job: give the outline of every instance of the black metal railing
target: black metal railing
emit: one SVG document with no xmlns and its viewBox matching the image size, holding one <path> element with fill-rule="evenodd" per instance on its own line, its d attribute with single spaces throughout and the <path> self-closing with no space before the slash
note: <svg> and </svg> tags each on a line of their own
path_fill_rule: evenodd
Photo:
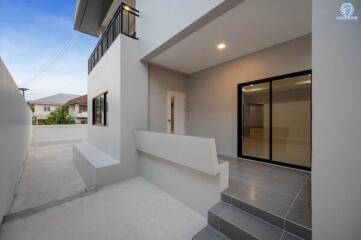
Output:
<svg viewBox="0 0 361 240">
<path fill-rule="evenodd" d="M 131 38 L 138 40 L 136 33 L 136 17 L 139 17 L 139 11 L 136 9 L 122 2 L 120 6 L 115 13 L 101 37 L 99 41 L 91 55 L 88 60 L 88 72 L 89 74 L 110 47 L 118 35 L 121 33 Z"/>
</svg>

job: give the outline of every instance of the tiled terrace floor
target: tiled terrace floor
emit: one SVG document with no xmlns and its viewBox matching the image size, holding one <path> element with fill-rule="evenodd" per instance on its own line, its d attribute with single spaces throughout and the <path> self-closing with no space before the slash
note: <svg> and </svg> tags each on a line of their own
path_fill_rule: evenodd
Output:
<svg viewBox="0 0 361 240">
<path fill-rule="evenodd" d="M 278 218 L 270 220 L 278 221 L 282 220 L 281 224 L 290 225 L 289 227 L 297 228 L 300 226 L 311 230 L 311 176 L 309 172 L 258 162 L 250 160 L 223 158 L 230 162 L 230 187 L 224 193 L 222 197 L 224 201 L 236 199 L 251 206 L 263 210 Z"/>
</svg>

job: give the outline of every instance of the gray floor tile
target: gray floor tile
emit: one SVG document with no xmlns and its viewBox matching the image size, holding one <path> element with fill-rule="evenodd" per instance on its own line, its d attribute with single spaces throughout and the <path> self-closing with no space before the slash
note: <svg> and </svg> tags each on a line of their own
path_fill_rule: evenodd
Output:
<svg viewBox="0 0 361 240">
<path fill-rule="evenodd" d="M 253 182 L 254 184 L 262 186 L 262 187 L 270 189 L 270 190 L 282 193 L 286 195 L 295 196 L 299 192 L 301 187 L 303 183 L 299 182 L 295 182 L 289 181 L 286 179 L 281 179 L 270 176 L 265 174 L 266 175 L 262 175 L 262 177 Z"/>
<path fill-rule="evenodd" d="M 232 202 L 233 206 L 257 217 L 280 228 L 284 229 L 284 218 L 280 216 L 278 216 L 272 213 L 265 211 L 265 210 L 252 205 L 245 202 L 234 199 L 232 199 Z"/>
<path fill-rule="evenodd" d="M 211 212 L 208 212 L 208 224 L 214 228 L 218 230 L 220 229 L 220 221 L 219 216 Z"/>
<path fill-rule="evenodd" d="M 302 189 L 298 197 L 299 199 L 304 201 L 311 202 L 311 181 L 312 180 L 308 179 Z"/>
<path fill-rule="evenodd" d="M 232 224 L 227 221 L 223 220 L 221 220 L 221 232 L 226 235 L 232 239 L 249 240 L 257 240 L 257 238 L 243 231 L 238 227 L 236 225 Z"/>
<path fill-rule="evenodd" d="M 285 231 L 281 239 L 282 240 L 303 240 L 300 238 L 296 237 L 296 236 L 286 232 Z"/>
<path fill-rule="evenodd" d="M 275 227 L 260 220 L 260 219 L 245 213 L 245 212 L 236 209 L 231 207 L 224 210 L 220 216 L 221 218 L 221 230 L 224 225 L 223 220 L 231 224 L 253 236 L 256 238 L 273 240 L 274 239 L 279 240 L 281 236 L 282 232 L 281 230 Z"/>
<path fill-rule="evenodd" d="M 232 240 L 223 234 L 222 233 L 218 233 L 217 235 L 211 238 L 211 240 Z"/>
<path fill-rule="evenodd" d="M 216 215 L 219 215 L 228 208 L 231 206 L 222 202 L 218 202 L 217 204 L 212 207 L 209 211 L 210 212 Z"/>
<path fill-rule="evenodd" d="M 250 173 L 255 174 L 264 172 L 264 171 L 269 169 L 273 166 L 265 164 L 254 161 L 243 160 L 239 160 L 237 164 L 230 167 L 235 168 L 242 170 L 243 169 L 247 169 Z"/>
<path fill-rule="evenodd" d="M 278 204 L 288 207 L 290 207 L 294 200 L 294 196 L 292 196 L 275 191 L 272 190 L 259 185 L 253 184 L 252 183 L 247 185 L 243 185 L 236 197 L 243 197 L 243 198 L 247 197 L 248 200 L 251 201 L 255 199 L 260 198 L 272 201 Z"/>
<path fill-rule="evenodd" d="M 266 174 L 272 176 L 281 180 L 283 180 L 287 179 L 287 181 L 294 181 L 303 183 L 308 176 L 309 176 L 309 172 L 302 171 L 295 169 L 288 168 L 276 166 L 273 166 L 270 170 L 265 173 Z"/>
<path fill-rule="evenodd" d="M 261 209 L 275 215 L 283 218 L 286 214 L 290 206 L 288 203 L 288 205 L 284 205 L 279 201 L 275 200 L 277 194 L 275 194 L 274 198 L 267 198 L 258 193 L 255 189 L 255 191 L 251 188 L 247 190 L 242 190 L 234 197 L 239 201 L 247 203 L 253 206 Z"/>
<path fill-rule="evenodd" d="M 230 187 L 222 193 L 222 200 L 234 206 L 263 219 L 281 228 L 286 218 L 287 226 L 291 233 L 300 234 L 307 239 L 311 234 L 311 182 L 310 173 L 302 171 L 266 164 L 260 162 L 244 160 L 241 159 L 237 161 L 232 160 L 232 164 L 230 164 Z M 230 228 L 231 231 L 233 226 L 229 226 L 225 223 L 223 227 Z M 294 236 L 286 234 L 284 240 Z M 222 227 L 222 220 L 219 218 L 219 226 Z M 298 196 L 296 200 L 293 200 Z"/>
<path fill-rule="evenodd" d="M 224 193 L 222 193 L 221 196 L 221 201 L 222 201 L 226 203 L 231 205 L 232 203 L 232 197 L 231 196 Z"/>
<path fill-rule="evenodd" d="M 231 206 L 223 202 L 219 202 L 208 211 L 208 224 L 214 228 L 218 230 L 220 229 L 220 222 L 219 217 L 223 211 L 224 211 Z"/>
<path fill-rule="evenodd" d="M 307 229 L 297 224 L 290 222 L 286 220 L 285 223 L 285 229 L 286 231 L 298 236 L 301 238 L 305 239 L 307 240 L 312 239 L 312 231 L 309 229 Z"/>
<path fill-rule="evenodd" d="M 311 212 L 309 208 L 296 208 L 292 207 L 286 217 L 286 220 L 288 220 L 299 225 L 304 226 L 308 228 L 311 228 L 312 225 L 311 220 Z"/>
<path fill-rule="evenodd" d="M 209 240 L 216 236 L 218 233 L 218 231 L 213 228 L 209 226 L 207 226 L 205 227 L 193 237 L 193 240 Z"/>
<path fill-rule="evenodd" d="M 260 171 L 256 173 L 252 173 L 245 168 L 230 168 L 229 172 L 230 174 L 230 178 L 237 179 L 248 182 L 251 182 L 257 179 L 264 171 Z"/>
<path fill-rule="evenodd" d="M 312 225 L 311 221 L 312 217 L 311 218 L 312 213 L 311 204 L 310 193 L 307 192 L 310 190 L 302 190 L 300 195 L 297 198 L 293 204 L 286 217 L 286 220 L 288 220 L 299 225 L 304 226 L 310 229 Z"/>
</svg>

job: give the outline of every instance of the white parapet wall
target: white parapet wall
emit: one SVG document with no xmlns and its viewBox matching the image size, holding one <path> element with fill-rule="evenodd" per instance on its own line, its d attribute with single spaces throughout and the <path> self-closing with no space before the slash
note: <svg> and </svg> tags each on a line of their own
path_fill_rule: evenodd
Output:
<svg viewBox="0 0 361 240">
<path fill-rule="evenodd" d="M 195 210 L 206 217 L 209 209 L 220 200 L 221 192 L 228 187 L 229 171 L 228 162 L 219 163 L 214 139 L 162 133 L 145 131 L 136 131 L 136 144 L 137 148 L 140 152 L 139 156 L 140 160 L 140 170 L 142 176 L 169 193 L 182 202 Z"/>
<path fill-rule="evenodd" d="M 71 124 L 67 125 L 33 125 L 32 144 L 34 145 L 38 145 L 56 143 L 76 141 L 86 141 L 88 133 L 88 124 Z"/>
<path fill-rule="evenodd" d="M 31 111 L 18 89 L 18 87 L 0 58 L 0 107 L 1 111 L 0 116 L 0 223 L 4 215 L 8 212 L 15 193 L 16 187 L 23 170 L 24 161 L 26 160 L 31 138 Z"/>
</svg>

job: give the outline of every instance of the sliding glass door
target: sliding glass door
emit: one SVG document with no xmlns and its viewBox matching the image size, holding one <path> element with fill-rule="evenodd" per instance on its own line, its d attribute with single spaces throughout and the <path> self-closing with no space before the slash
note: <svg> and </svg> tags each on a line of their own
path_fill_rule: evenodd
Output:
<svg viewBox="0 0 361 240">
<path fill-rule="evenodd" d="M 310 169 L 311 163 L 311 71 L 300 72 L 238 85 L 238 156 L 290 166 L 306 169 Z"/>
<path fill-rule="evenodd" d="M 265 159 L 269 159 L 269 155 L 270 151 L 269 147 L 270 143 L 269 130 L 270 116 L 269 111 L 270 89 L 270 83 L 261 83 L 259 84 L 255 84 L 249 85 L 242 87 L 242 144 L 242 155 L 247 156 L 260 158 Z"/>
</svg>

